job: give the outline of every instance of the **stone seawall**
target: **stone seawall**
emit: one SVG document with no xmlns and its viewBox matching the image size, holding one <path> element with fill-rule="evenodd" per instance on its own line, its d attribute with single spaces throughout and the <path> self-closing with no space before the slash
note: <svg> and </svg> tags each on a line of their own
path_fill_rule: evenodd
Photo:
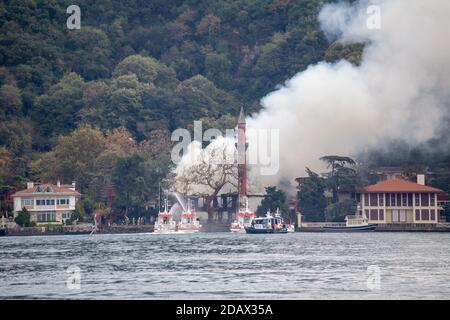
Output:
<svg viewBox="0 0 450 320">
<path fill-rule="evenodd" d="M 437 224 L 379 224 L 375 230 L 377 232 L 450 232 L 450 224 L 442 223 Z"/>
<path fill-rule="evenodd" d="M 379 224 L 373 232 L 450 232 L 450 224 L 444 223 L 439 223 L 437 224 Z M 296 231 L 301 232 L 326 232 L 320 225 L 320 223 L 311 223 L 308 225 L 303 226 L 300 228 L 296 229 Z"/>
<path fill-rule="evenodd" d="M 5 234 L 7 236 L 36 236 L 55 235 L 78 234 L 89 234 L 92 230 L 92 225 L 74 225 L 72 226 L 57 226 L 35 227 L 11 228 L 7 228 Z"/>
<path fill-rule="evenodd" d="M 212 223 L 202 222 L 202 226 L 200 230 L 200 232 L 230 232 L 230 223 L 226 222 L 218 223 Z"/>
<path fill-rule="evenodd" d="M 152 225 L 122 225 L 120 226 L 101 226 L 97 232 L 95 233 L 104 234 L 112 234 L 131 233 L 149 233 L 154 231 L 154 226 Z"/>
<path fill-rule="evenodd" d="M 17 228 L 9 228 L 5 229 L 5 236 L 42 236 L 55 235 L 88 234 L 92 233 L 93 225 L 88 224 L 81 224 L 83 225 L 61 226 L 31 227 Z M 132 225 L 130 226 L 102 226 L 95 232 L 98 234 L 143 233 L 153 232 L 153 225 Z"/>
</svg>

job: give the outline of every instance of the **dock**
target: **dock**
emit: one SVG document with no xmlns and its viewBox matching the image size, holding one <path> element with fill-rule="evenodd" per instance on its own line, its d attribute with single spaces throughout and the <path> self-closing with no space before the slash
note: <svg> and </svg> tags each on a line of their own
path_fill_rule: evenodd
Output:
<svg viewBox="0 0 450 320">
<path fill-rule="evenodd" d="M 396 223 L 390 224 L 379 224 L 373 232 L 450 232 L 450 223 L 434 223 L 426 224 L 406 223 L 402 224 Z M 295 231 L 302 232 L 324 232 L 323 226 L 333 227 L 345 225 L 345 223 L 314 222 L 306 222 L 301 224 L 301 226 Z"/>
</svg>

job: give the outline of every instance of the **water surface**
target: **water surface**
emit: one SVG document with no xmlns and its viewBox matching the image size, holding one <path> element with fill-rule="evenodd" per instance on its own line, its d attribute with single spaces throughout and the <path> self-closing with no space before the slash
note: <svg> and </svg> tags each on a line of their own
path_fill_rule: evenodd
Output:
<svg viewBox="0 0 450 320">
<path fill-rule="evenodd" d="M 447 299 L 450 294 L 450 234 L 436 233 L 364 233 L 354 234 L 308 233 L 257 235 L 218 233 L 201 233 L 197 234 L 161 235 L 156 234 L 41 236 L 37 237 L 0 237 L 0 298 L 49 298 L 164 299 L 401 299 Z M 78 289 L 77 278 L 81 282 Z"/>
</svg>

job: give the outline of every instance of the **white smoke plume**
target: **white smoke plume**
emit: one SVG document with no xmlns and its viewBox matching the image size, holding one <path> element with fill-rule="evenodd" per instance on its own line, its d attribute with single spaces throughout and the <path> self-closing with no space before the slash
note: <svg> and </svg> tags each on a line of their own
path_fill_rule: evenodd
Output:
<svg viewBox="0 0 450 320">
<path fill-rule="evenodd" d="M 264 186 L 277 185 L 289 190 L 295 178 L 305 174 L 305 166 L 320 172 L 324 168 L 319 158 L 325 154 L 352 155 L 368 147 L 381 144 L 390 139 L 402 139 L 412 144 L 420 143 L 432 138 L 441 125 L 444 115 L 448 115 L 450 96 L 450 44 L 447 33 L 450 28 L 450 1 L 438 0 L 393 0 L 365 1 L 361 0 L 351 4 L 344 2 L 324 6 L 318 17 L 322 30 L 330 40 L 345 44 L 356 43 L 366 43 L 360 66 L 355 66 L 344 60 L 334 63 L 323 62 L 310 66 L 290 79 L 279 89 L 269 94 L 261 100 L 262 111 L 247 118 L 247 129 L 279 130 L 279 158 L 279 172 L 274 175 L 263 175 L 257 166 L 250 166 L 250 193 L 263 191 Z M 366 23 L 370 16 L 367 9 L 372 5 L 377 5 L 380 11 L 380 29 L 370 29 Z M 192 145 L 179 167 L 186 166 L 199 146 Z M 232 147 L 235 140 L 226 138 L 228 145 Z"/>
<path fill-rule="evenodd" d="M 280 129 L 280 169 L 276 176 L 258 176 L 263 185 L 278 184 L 283 181 L 292 181 L 296 177 L 304 175 L 306 166 L 319 171 L 323 169 L 319 157 L 330 154 L 351 155 L 365 147 L 382 143 L 388 138 L 403 139 L 413 144 L 422 142 L 432 137 L 441 124 L 442 117 L 449 112 L 450 84 L 450 42 L 447 37 L 450 27 L 450 1 L 438 0 L 384 0 L 380 1 L 360 1 L 353 4 L 341 3 L 326 5 L 319 14 L 320 25 L 327 36 L 345 44 L 361 42 L 366 44 L 360 66 L 356 66 L 344 61 L 333 63 L 321 62 L 296 75 L 281 87 L 261 100 L 262 111 L 248 118 L 248 128 Z M 366 22 L 369 17 L 366 9 L 371 5 L 379 5 L 381 21 L 380 29 L 369 29 Z M 259 173 L 253 169 L 254 177 Z"/>
</svg>

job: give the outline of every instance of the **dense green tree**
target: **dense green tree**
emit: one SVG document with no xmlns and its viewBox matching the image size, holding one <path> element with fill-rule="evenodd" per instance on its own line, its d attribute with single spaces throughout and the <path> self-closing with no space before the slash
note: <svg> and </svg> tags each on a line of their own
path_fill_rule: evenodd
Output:
<svg viewBox="0 0 450 320">
<path fill-rule="evenodd" d="M 67 50 L 66 58 L 68 63 L 73 71 L 79 74 L 86 80 L 91 80 L 108 77 L 111 71 L 110 67 L 112 62 L 111 57 L 110 41 L 107 35 L 103 30 L 94 27 L 84 26 L 81 29 L 68 32 L 66 39 L 65 46 Z"/>
<path fill-rule="evenodd" d="M 60 180 L 66 182 L 76 181 L 78 190 L 82 192 L 86 192 L 90 182 L 96 175 L 98 169 L 95 165 L 97 157 L 105 150 L 105 138 L 102 132 L 89 126 L 83 126 L 73 131 L 70 135 L 60 137 L 56 147 L 32 163 L 31 168 L 35 175 L 39 177 L 42 182 L 50 182 Z"/>
<path fill-rule="evenodd" d="M 312 171 L 308 168 L 306 168 L 307 173 L 309 177 L 303 178 L 297 178 L 296 180 L 298 184 L 297 189 L 298 189 L 297 196 L 299 203 L 300 212 L 304 217 L 308 221 L 325 221 L 325 213 L 324 211 L 327 205 L 327 202 L 324 194 L 326 186 L 326 181 L 316 173 Z"/>
<path fill-rule="evenodd" d="M 4 120 L 7 115 L 20 115 L 22 108 L 22 102 L 21 91 L 15 86 L 10 85 L 6 84 L 0 87 L 0 120 Z"/>
<path fill-rule="evenodd" d="M 83 106 L 82 101 L 83 91 L 85 84 L 83 79 L 77 73 L 71 73 L 65 75 L 58 84 L 51 87 L 47 93 L 38 97 L 35 103 L 35 109 L 32 116 L 36 120 L 43 135 L 47 137 L 55 137 L 60 134 L 67 134 L 75 128 L 77 123 L 77 113 Z"/>
<path fill-rule="evenodd" d="M 264 198 L 261 202 L 257 209 L 257 216 L 265 216 L 267 212 L 271 212 L 273 215 L 277 210 L 285 217 L 288 213 L 289 209 L 287 201 L 286 193 L 274 186 L 270 186 L 265 188 L 266 194 Z"/>
<path fill-rule="evenodd" d="M 114 201 L 114 207 L 120 209 L 127 218 L 143 216 L 148 213 L 146 206 L 149 202 L 156 201 L 158 194 L 158 185 L 157 181 L 160 181 L 165 173 L 159 170 L 141 154 L 134 154 L 132 155 L 123 157 L 118 160 L 112 174 L 112 182 L 114 186 L 116 195 Z"/>
<path fill-rule="evenodd" d="M 357 175 L 355 170 L 349 166 L 357 164 L 351 157 L 332 155 L 320 157 L 320 160 L 324 161 L 327 165 L 330 170 L 327 174 L 327 185 L 331 190 L 333 195 L 332 202 L 336 204 L 339 200 L 338 194 L 339 190 L 346 191 L 352 191 L 356 187 L 357 181 Z"/>
<path fill-rule="evenodd" d="M 357 205 L 356 201 L 355 201 L 351 199 L 344 199 L 344 200 L 328 205 L 325 210 L 326 214 L 326 221 L 331 222 L 344 222 L 347 215 L 354 215 L 356 212 Z"/>
<path fill-rule="evenodd" d="M 17 216 L 15 219 L 15 221 L 19 226 L 24 227 L 29 227 L 30 225 L 30 215 L 27 209 L 25 208 L 23 208 L 23 209 L 19 211 Z"/>
</svg>

